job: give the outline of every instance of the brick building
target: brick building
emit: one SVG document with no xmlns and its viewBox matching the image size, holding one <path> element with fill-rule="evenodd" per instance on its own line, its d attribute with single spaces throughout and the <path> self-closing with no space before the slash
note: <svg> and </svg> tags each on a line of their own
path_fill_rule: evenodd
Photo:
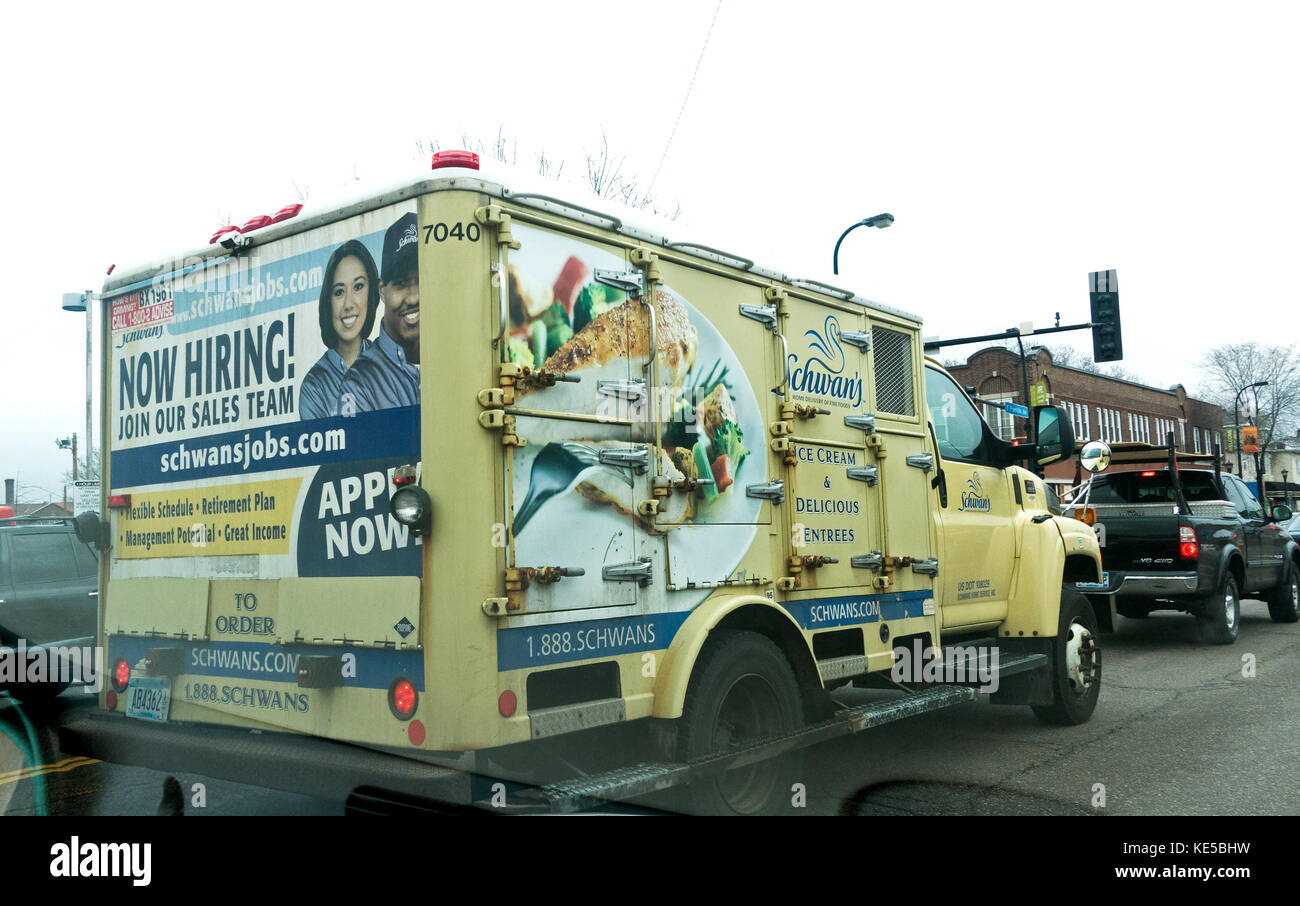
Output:
<svg viewBox="0 0 1300 906">
<path fill-rule="evenodd" d="M 1049 402 L 1064 407 L 1071 417 L 1077 441 L 1137 442 L 1162 445 L 1171 430 L 1178 450 L 1210 453 L 1217 438 L 1221 451 L 1227 451 L 1223 435 L 1224 415 L 1222 407 L 1188 397 L 1182 384 L 1164 390 L 1055 363 L 1049 349 L 1037 346 L 1026 353 L 1029 387 L 1041 384 Z M 1015 402 L 1031 406 L 1024 398 L 1019 352 L 1000 347 L 989 347 L 972 354 L 965 363 L 947 369 L 961 385 L 975 388 L 975 395 L 984 400 Z M 984 414 L 990 425 L 1005 439 L 1024 435 L 1024 423 L 995 408 L 984 406 Z M 1071 484 L 1076 471 L 1074 461 L 1048 466 L 1045 477 L 1054 484 Z"/>
</svg>

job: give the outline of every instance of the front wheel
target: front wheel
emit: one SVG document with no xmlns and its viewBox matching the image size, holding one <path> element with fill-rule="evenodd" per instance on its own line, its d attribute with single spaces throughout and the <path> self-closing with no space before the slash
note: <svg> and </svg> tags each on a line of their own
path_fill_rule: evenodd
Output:
<svg viewBox="0 0 1300 906">
<path fill-rule="evenodd" d="M 689 685 L 677 737 L 678 758 L 685 761 L 727 751 L 764 738 L 786 735 L 801 726 L 803 718 L 800 690 L 788 660 L 771 640 L 752 631 L 715 631 L 698 660 Z M 790 782 L 797 769 L 797 754 L 765 760 L 691 785 L 687 790 L 692 811 L 716 815 L 779 814 L 789 809 L 791 792 Z"/>
<path fill-rule="evenodd" d="M 1289 566 L 1286 578 L 1271 594 L 1268 600 L 1270 616 L 1274 622 L 1293 623 L 1300 619 L 1300 570 L 1293 561 Z"/>
<path fill-rule="evenodd" d="M 1087 721 L 1095 709 L 1099 696 L 1101 680 L 1101 660 L 1098 645 L 1098 626 L 1095 613 L 1086 599 L 1073 589 L 1062 588 L 1059 625 L 1051 666 L 1053 697 L 1053 704 L 1032 706 L 1034 713 L 1046 723 L 1060 725 L 1078 725 Z"/>
<path fill-rule="evenodd" d="M 1225 577 L 1221 591 L 1206 597 L 1202 602 L 1202 606 L 1198 621 L 1203 641 L 1213 644 L 1232 644 L 1238 636 L 1240 611 L 1240 602 L 1235 577 L 1230 574 Z"/>
</svg>

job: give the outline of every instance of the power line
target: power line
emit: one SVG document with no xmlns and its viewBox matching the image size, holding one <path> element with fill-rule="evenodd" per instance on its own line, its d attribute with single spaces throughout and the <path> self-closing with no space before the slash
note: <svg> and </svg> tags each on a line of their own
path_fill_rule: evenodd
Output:
<svg viewBox="0 0 1300 906">
<path fill-rule="evenodd" d="M 671 145 L 692 90 L 715 23 L 722 4 L 722 0 L 718 0 L 712 19 L 696 63 L 692 76 L 669 137 L 655 171 L 646 190 L 647 197 L 653 188 Z"/>
</svg>

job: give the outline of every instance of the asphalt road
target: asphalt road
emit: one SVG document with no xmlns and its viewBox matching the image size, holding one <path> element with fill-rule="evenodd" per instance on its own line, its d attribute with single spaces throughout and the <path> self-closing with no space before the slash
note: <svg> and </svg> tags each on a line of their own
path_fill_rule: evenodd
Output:
<svg viewBox="0 0 1300 906">
<path fill-rule="evenodd" d="M 1192 617 L 1162 612 L 1142 621 L 1122 620 L 1120 632 L 1103 638 L 1103 692 L 1093 719 L 1083 726 L 1064 728 L 1041 724 L 1026 707 L 995 706 L 982 701 L 868 731 L 806 751 L 799 775 L 807 800 L 790 814 L 1047 815 L 1300 815 L 1300 624 L 1274 624 L 1261 601 L 1243 604 L 1241 633 L 1235 646 L 1201 644 Z M 51 815 L 156 815 L 169 773 L 71 758 L 57 751 L 54 728 L 60 718 L 92 705 L 92 699 L 70 689 L 50 714 L 33 714 L 42 751 L 35 771 L 9 738 L 0 735 L 0 812 L 10 815 L 35 813 L 34 772 L 42 776 Z M 177 773 L 181 793 L 169 803 L 191 815 L 341 815 L 343 803 Z M 879 693 L 851 689 L 836 693 L 845 702 L 857 703 Z M 19 728 L 11 704 L 0 704 L 0 721 Z M 1242 675 L 1247 659 L 1253 662 L 1254 676 Z"/>
</svg>

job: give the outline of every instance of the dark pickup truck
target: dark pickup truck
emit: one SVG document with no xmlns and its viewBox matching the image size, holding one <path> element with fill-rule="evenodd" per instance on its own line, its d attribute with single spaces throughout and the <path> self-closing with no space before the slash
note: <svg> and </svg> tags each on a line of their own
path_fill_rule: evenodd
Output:
<svg viewBox="0 0 1300 906">
<path fill-rule="evenodd" d="M 1241 596 L 1265 598 L 1273 621 L 1294 623 L 1300 616 L 1300 546 L 1280 525 L 1292 517 L 1289 508 L 1278 506 L 1269 518 L 1253 493 L 1238 477 L 1219 471 L 1214 455 L 1174 454 L 1167 448 L 1126 446 L 1113 452 L 1111 462 L 1154 467 L 1093 476 L 1087 506 L 1095 512 L 1095 524 L 1103 559 L 1102 583 L 1079 583 L 1079 590 L 1093 596 L 1108 596 L 1120 615 L 1139 619 L 1158 609 L 1182 610 L 1197 616 L 1203 641 L 1230 645 L 1238 635 Z"/>
</svg>

